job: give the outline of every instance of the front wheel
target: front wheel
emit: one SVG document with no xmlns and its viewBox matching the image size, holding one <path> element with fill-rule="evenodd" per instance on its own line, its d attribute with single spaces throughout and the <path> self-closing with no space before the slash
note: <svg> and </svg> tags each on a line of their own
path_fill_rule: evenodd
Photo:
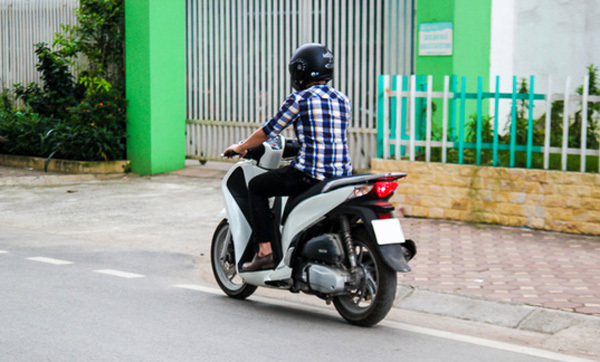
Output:
<svg viewBox="0 0 600 362">
<path fill-rule="evenodd" d="M 335 308 L 342 317 L 350 323 L 355 325 L 367 327 L 373 326 L 382 320 L 389 312 L 393 304 L 396 291 L 397 276 L 395 271 L 394 271 L 384 263 L 373 241 L 370 240 L 364 230 L 361 230 L 353 233 L 353 246 L 355 251 L 357 262 L 357 268 L 360 268 L 364 274 L 364 281 L 361 286 L 348 295 L 335 297 L 333 300 Z"/>
<path fill-rule="evenodd" d="M 246 283 L 237 273 L 235 262 L 235 251 L 228 222 L 225 218 L 217 227 L 213 236 L 211 247 L 211 263 L 214 276 L 221 289 L 229 296 L 236 299 L 244 299 L 253 294 L 257 287 Z"/>
</svg>

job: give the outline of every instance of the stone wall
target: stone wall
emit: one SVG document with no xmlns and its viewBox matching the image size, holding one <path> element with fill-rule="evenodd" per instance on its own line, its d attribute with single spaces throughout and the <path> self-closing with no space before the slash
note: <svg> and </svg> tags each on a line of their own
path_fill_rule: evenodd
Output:
<svg viewBox="0 0 600 362">
<path fill-rule="evenodd" d="M 384 172 L 399 171 L 408 173 L 407 177 L 399 182 L 400 185 L 391 201 L 404 209 L 405 216 L 454 219 L 463 221 L 492 223 L 566 232 L 600 235 L 600 174 L 504 168 L 449 164 L 385 160 L 376 159 L 372 161 L 372 172 Z"/>
</svg>

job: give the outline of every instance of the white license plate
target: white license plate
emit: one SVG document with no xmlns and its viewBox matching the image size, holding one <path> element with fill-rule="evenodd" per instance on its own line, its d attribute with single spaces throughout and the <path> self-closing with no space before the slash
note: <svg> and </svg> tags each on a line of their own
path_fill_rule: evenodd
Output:
<svg viewBox="0 0 600 362">
<path fill-rule="evenodd" d="M 372 224 L 378 244 L 383 245 L 403 243 L 405 242 L 405 238 L 403 233 L 399 219 L 393 218 L 389 219 L 373 220 Z"/>
</svg>

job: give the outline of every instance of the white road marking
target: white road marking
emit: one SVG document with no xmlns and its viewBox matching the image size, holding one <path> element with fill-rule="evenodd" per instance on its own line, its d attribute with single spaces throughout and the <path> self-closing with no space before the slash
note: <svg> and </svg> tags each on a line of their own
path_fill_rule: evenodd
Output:
<svg viewBox="0 0 600 362">
<path fill-rule="evenodd" d="M 211 294 L 223 295 L 224 294 L 221 290 L 213 288 L 198 285 L 186 284 L 181 284 L 179 285 L 174 285 L 173 287 L 181 288 L 185 289 L 198 291 Z"/>
<path fill-rule="evenodd" d="M 7 254 L 10 252 L 6 251 L 0 250 L 0 254 Z"/>
<path fill-rule="evenodd" d="M 32 258 L 27 258 L 27 260 L 37 261 L 51 264 L 56 265 L 64 265 L 73 264 L 73 262 L 62 260 L 44 257 L 30 257 Z"/>
<path fill-rule="evenodd" d="M 439 330 L 429 328 L 410 325 L 396 321 L 384 320 L 379 324 L 389 328 L 425 335 L 478 345 L 491 348 L 527 355 L 559 361 L 578 362 L 594 362 L 592 360 L 540 349 L 536 348 L 523 346 L 497 341 Z M 273 304 L 281 306 L 292 306 L 320 313 L 325 313 L 335 315 L 337 314 L 328 308 L 308 305 L 300 303 L 253 295 L 249 299 L 269 304 Z M 186 284 L 172 286 L 175 287 L 198 291 L 211 294 L 225 295 L 220 289 L 198 285 Z"/>
<path fill-rule="evenodd" d="M 125 278 L 140 278 L 145 276 L 143 275 L 137 274 L 120 271 L 116 270 L 108 269 L 104 269 L 100 270 L 94 270 L 94 272 L 109 275 Z"/>
<path fill-rule="evenodd" d="M 559 361 L 572 362 L 594 362 L 592 360 L 554 352 L 531 347 L 522 346 L 508 343 L 470 336 L 444 331 L 422 327 L 410 325 L 404 323 L 392 321 L 384 321 L 379 324 L 396 329 L 447 339 L 456 341 L 469 343 L 491 348 L 527 355 Z"/>
</svg>

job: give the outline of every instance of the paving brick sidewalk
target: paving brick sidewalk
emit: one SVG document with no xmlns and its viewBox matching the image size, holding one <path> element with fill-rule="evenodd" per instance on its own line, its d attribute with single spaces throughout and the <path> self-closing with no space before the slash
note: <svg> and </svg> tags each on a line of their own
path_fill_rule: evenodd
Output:
<svg viewBox="0 0 600 362">
<path fill-rule="evenodd" d="M 471 296 L 476 296 L 585 314 L 600 316 L 600 238 L 553 232 L 430 219 L 402 218 L 402 224 L 406 237 L 417 241 L 418 254 L 411 263 L 413 271 L 398 278 L 400 283 L 434 290 L 441 290 Z"/>
</svg>

